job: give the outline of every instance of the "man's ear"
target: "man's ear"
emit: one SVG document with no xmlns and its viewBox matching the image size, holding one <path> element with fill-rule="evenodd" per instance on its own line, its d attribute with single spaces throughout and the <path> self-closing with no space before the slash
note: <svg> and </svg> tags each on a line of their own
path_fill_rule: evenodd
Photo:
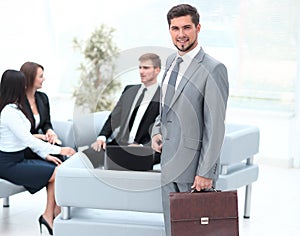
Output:
<svg viewBox="0 0 300 236">
<path fill-rule="evenodd" d="M 197 28 L 197 32 L 199 33 L 201 29 L 201 24 L 199 23 L 196 28 Z"/>
</svg>

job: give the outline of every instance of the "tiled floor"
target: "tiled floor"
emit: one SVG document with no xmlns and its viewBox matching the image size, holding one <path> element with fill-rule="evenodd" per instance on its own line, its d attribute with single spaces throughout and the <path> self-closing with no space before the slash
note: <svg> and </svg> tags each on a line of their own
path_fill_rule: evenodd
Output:
<svg viewBox="0 0 300 236">
<path fill-rule="evenodd" d="M 252 192 L 251 215 L 251 219 L 243 219 L 244 195 L 244 188 L 239 189 L 239 204 L 240 226 L 240 235 L 243 236 L 296 236 L 300 235 L 300 222 L 299 218 L 300 214 L 300 169 L 289 169 L 260 165 L 259 180 L 253 184 Z M 10 202 L 10 208 L 4 208 L 0 207 L 0 236 L 33 236 L 40 235 L 38 223 L 37 219 L 43 211 L 46 195 L 44 189 L 38 193 L 34 195 L 25 192 L 11 197 Z M 43 235 L 48 235 L 47 231 L 43 228 Z"/>
</svg>

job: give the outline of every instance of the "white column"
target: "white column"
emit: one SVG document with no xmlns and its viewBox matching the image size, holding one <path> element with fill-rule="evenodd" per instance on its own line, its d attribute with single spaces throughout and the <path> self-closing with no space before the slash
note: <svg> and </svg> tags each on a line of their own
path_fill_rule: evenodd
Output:
<svg viewBox="0 0 300 236">
<path fill-rule="evenodd" d="M 291 128 L 292 126 L 291 133 L 291 149 L 292 155 L 294 158 L 294 163 L 293 167 L 296 168 L 300 168 L 300 22 L 300 16 L 299 16 L 297 28 L 298 29 L 297 36 L 298 40 L 297 45 L 297 69 L 295 85 L 295 115 L 292 121 Z M 299 11 L 300 9 L 300 4 L 297 4 L 297 7 Z"/>
</svg>

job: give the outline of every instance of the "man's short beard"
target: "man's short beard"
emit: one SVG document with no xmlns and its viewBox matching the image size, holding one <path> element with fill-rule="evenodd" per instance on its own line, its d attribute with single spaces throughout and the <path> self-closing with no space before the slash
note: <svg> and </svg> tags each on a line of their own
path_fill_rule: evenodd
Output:
<svg viewBox="0 0 300 236">
<path fill-rule="evenodd" d="M 186 48 L 185 49 L 183 48 L 178 47 L 176 44 L 174 44 L 177 49 L 182 52 L 185 52 L 189 50 L 193 47 L 197 40 L 196 38 L 192 44 L 191 44 Z"/>
</svg>

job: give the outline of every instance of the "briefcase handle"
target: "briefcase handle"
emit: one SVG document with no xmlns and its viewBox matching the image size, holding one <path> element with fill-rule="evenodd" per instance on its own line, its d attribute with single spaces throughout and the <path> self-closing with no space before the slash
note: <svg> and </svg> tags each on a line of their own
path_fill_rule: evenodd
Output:
<svg viewBox="0 0 300 236">
<path fill-rule="evenodd" d="M 189 192 L 194 193 L 198 193 L 213 192 L 221 192 L 221 190 L 217 190 L 213 187 L 209 188 L 202 189 L 199 191 L 196 189 L 195 188 L 191 189 L 191 191 Z"/>
</svg>

